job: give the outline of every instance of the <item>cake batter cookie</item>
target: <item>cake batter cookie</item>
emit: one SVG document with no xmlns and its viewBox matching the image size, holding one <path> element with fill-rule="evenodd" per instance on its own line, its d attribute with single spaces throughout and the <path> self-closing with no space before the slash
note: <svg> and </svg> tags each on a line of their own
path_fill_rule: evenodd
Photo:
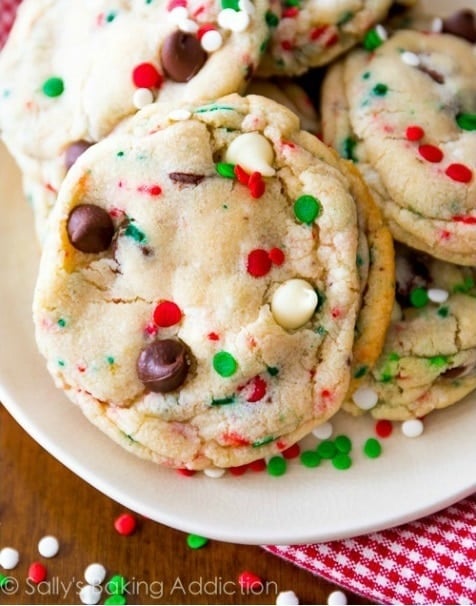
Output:
<svg viewBox="0 0 476 606">
<path fill-rule="evenodd" d="M 0 134 L 25 175 L 25 188 L 36 210 L 40 235 L 67 167 L 86 145 L 96 142 L 108 134 L 123 120 L 145 105 L 154 101 L 178 102 L 183 99 L 191 101 L 243 91 L 258 63 L 262 46 L 269 32 L 266 20 L 267 0 L 212 1 L 204 3 L 199 0 L 114 0 L 82 0 L 76 3 L 65 0 L 23 0 L 14 27 L 0 57 Z"/>
<path fill-rule="evenodd" d="M 267 50 L 259 66 L 259 74 L 263 76 L 280 75 L 300 75 L 310 68 L 325 65 L 361 41 L 365 34 L 386 17 L 392 4 L 391 0 L 340 0 L 336 1 L 322 0 L 271 0 L 268 21 L 271 31 Z M 403 4 L 409 5 L 415 3 L 410 0 Z"/>
<path fill-rule="evenodd" d="M 360 296 L 356 259 L 358 233 L 354 199 L 344 163 L 314 136 L 299 129 L 298 117 L 282 106 L 264 97 L 231 95 L 210 103 L 181 105 L 158 104 L 145 108 L 132 119 L 127 133 L 113 135 L 85 151 L 68 173 L 51 218 L 34 299 L 34 315 L 38 345 L 57 384 L 93 422 L 123 446 L 141 456 L 169 466 L 194 469 L 240 465 L 287 448 L 339 410 L 349 384 L 354 331 Z"/>
<path fill-rule="evenodd" d="M 447 407 L 458 402 L 476 388 L 476 273 L 473 268 L 446 263 L 405 247 L 398 247 L 396 261 L 396 292 L 397 302 L 392 323 L 388 332 L 383 354 L 343 407 L 355 413 L 368 408 L 374 417 L 395 420 L 404 420 L 423 416 L 435 409 Z"/>
<path fill-rule="evenodd" d="M 465 39 L 448 34 L 429 34 L 413 31 L 399 31 L 372 52 L 357 49 L 331 68 L 323 83 L 322 98 L 323 138 L 343 155 L 357 163 L 374 193 L 395 238 L 408 245 L 453 263 L 471 265 L 476 264 L 476 58 L 473 45 Z"/>
</svg>

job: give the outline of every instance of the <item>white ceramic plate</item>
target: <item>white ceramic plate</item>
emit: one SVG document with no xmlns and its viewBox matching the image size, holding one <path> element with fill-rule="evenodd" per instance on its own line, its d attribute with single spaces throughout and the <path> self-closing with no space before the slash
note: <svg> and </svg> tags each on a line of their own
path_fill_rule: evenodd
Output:
<svg viewBox="0 0 476 606">
<path fill-rule="evenodd" d="M 2 228 L 0 242 L 0 399 L 23 428 L 50 453 L 87 482 L 130 509 L 166 525 L 219 540 L 250 544 L 315 542 L 353 536 L 403 523 L 440 509 L 476 490 L 476 442 L 473 429 L 476 425 L 476 395 L 446 411 L 434 413 L 425 420 L 425 433 L 417 439 L 404 438 L 396 423 L 393 435 L 382 441 L 385 450 L 379 459 L 370 460 L 360 452 L 365 439 L 374 435 L 372 421 L 366 418 L 357 420 L 342 414 L 335 421 L 336 432 L 348 434 L 353 440 L 353 465 L 348 471 L 336 471 L 329 462 L 310 470 L 293 461 L 284 476 L 276 478 L 263 473 L 248 472 L 240 478 L 228 475 L 216 481 L 199 473 L 189 478 L 140 460 L 119 448 L 86 420 L 78 409 L 55 388 L 35 347 L 30 309 L 39 253 L 33 230 L 31 212 L 22 196 L 18 172 L 4 148 L 0 146 L 0 214 Z"/>
</svg>

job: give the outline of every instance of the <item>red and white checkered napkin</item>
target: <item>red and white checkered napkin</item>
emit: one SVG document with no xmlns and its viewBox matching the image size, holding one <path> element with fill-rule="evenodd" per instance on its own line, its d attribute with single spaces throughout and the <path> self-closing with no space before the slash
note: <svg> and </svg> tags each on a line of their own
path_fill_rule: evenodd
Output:
<svg viewBox="0 0 476 606">
<path fill-rule="evenodd" d="M 476 495 L 451 506 L 442 512 L 400 527 L 352 539 L 318 544 L 291 546 L 265 546 L 267 550 L 313 573 L 321 576 L 349 590 L 377 602 L 395 604 L 476 604 Z M 5 42 L 14 19 L 17 7 L 21 0 L 0 0 L 0 49 Z"/>
<path fill-rule="evenodd" d="M 368 599 L 382 604 L 476 604 L 476 494 L 440 512 L 402 526 L 351 539 L 316 544 L 289 546 L 265 546 L 267 550 L 307 570 Z"/>
<path fill-rule="evenodd" d="M 12 25 L 15 18 L 16 11 L 18 4 L 20 4 L 21 0 L 0 0 L 0 49 L 4 44 Z"/>
</svg>

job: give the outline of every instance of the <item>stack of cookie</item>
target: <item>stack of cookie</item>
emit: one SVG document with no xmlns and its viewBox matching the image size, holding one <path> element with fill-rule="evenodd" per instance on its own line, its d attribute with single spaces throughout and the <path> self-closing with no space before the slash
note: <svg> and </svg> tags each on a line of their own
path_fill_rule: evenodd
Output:
<svg viewBox="0 0 476 606">
<path fill-rule="evenodd" d="M 293 76 L 329 62 L 365 37 L 375 45 L 383 28 L 371 28 L 387 14 L 392 2 L 270 2 L 266 0 L 169 0 L 24 0 L 14 30 L 0 58 L 0 128 L 3 139 L 23 171 L 25 191 L 32 202 L 42 254 L 33 307 L 38 345 L 57 386 L 99 427 L 117 442 L 138 455 L 169 466 L 193 469 L 236 466 L 283 451 L 341 409 L 371 408 L 378 417 L 399 418 L 418 415 L 461 398 L 476 385 L 471 375 L 474 344 L 463 332 L 472 324 L 465 302 L 473 288 L 471 271 L 450 263 L 471 264 L 473 181 L 470 155 L 473 134 L 460 125 L 474 120 L 470 74 L 474 74 L 469 42 L 438 35 L 465 49 L 461 72 L 446 63 L 442 107 L 462 91 L 455 124 L 468 135 L 464 145 L 427 113 L 415 114 L 403 132 L 437 133 L 441 145 L 377 127 L 371 117 L 396 116 L 390 127 L 402 126 L 404 107 L 386 104 L 401 77 L 397 65 L 368 67 L 371 62 L 396 52 L 393 39 L 372 51 L 352 51 L 325 73 L 322 108 L 324 139 L 348 157 L 343 158 L 316 137 L 320 119 L 307 96 L 294 80 L 269 81 L 269 75 Z M 440 251 L 453 250 L 451 258 L 427 245 L 419 247 L 446 262 L 425 258 L 426 272 L 413 271 L 415 256 L 406 250 L 398 254 L 399 302 L 413 308 L 391 323 L 395 297 L 395 257 L 392 235 L 414 247 L 424 229 L 414 229 L 409 242 L 399 233 L 418 216 L 435 222 L 443 220 L 430 209 L 432 203 L 453 217 Z M 458 192 L 425 173 L 417 183 L 417 163 L 436 170 L 421 148 L 445 154 L 441 172 Z M 407 223 L 389 216 L 395 189 L 403 196 L 413 192 Z M 401 383 L 416 356 L 429 351 L 431 377 L 421 359 L 408 387 Z M 407 156 L 396 169 L 391 150 L 399 141 Z M 415 308 L 415 288 L 431 302 Z M 432 82 L 430 58 L 418 73 Z M 404 56 L 429 54 L 410 45 Z M 451 396 L 445 399 L 442 381 L 452 382 Z M 408 102 L 413 93 L 402 84 L 399 93 Z M 427 332 L 425 345 L 416 341 L 422 328 Z M 386 185 L 386 170 L 399 187 Z M 399 36 L 433 37 L 404 31 Z M 355 82 L 343 75 L 347 64 Z"/>
</svg>

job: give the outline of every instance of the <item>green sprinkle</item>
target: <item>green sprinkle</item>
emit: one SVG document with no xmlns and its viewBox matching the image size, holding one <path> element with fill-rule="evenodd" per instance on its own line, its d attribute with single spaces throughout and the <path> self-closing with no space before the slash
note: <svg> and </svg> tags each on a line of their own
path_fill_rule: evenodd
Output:
<svg viewBox="0 0 476 606">
<path fill-rule="evenodd" d="M 194 112 L 198 114 L 223 110 L 224 111 L 234 111 L 237 109 L 234 107 L 229 106 L 211 105 L 207 105 L 209 106 L 205 106 L 195 109 Z"/>
<path fill-rule="evenodd" d="M 409 297 L 410 302 L 413 306 L 417 308 L 421 308 L 428 304 L 429 300 L 428 294 L 426 289 L 422 287 L 416 287 L 410 292 Z"/>
<path fill-rule="evenodd" d="M 393 377 L 393 375 L 392 374 L 388 372 L 385 372 L 380 376 L 379 381 L 383 383 L 387 383 L 391 381 Z"/>
<path fill-rule="evenodd" d="M 370 78 L 371 72 L 365 72 L 362 76 L 362 78 L 366 80 Z"/>
<path fill-rule="evenodd" d="M 366 456 L 370 458 L 378 458 L 382 451 L 382 447 L 380 443 L 376 438 L 370 438 L 365 441 L 363 448 L 363 451 Z"/>
<path fill-rule="evenodd" d="M 123 157 L 125 154 L 125 152 L 121 150 L 122 151 L 118 151 L 116 155 L 118 157 Z"/>
<path fill-rule="evenodd" d="M 286 460 L 282 457 L 278 456 L 273 456 L 268 462 L 267 466 L 267 470 L 269 474 L 276 477 L 281 476 L 285 473 L 287 468 L 287 464 Z"/>
<path fill-rule="evenodd" d="M 400 359 L 400 355 L 396 352 L 392 352 L 388 354 L 388 360 L 391 361 L 399 361 Z"/>
<path fill-rule="evenodd" d="M 61 95 L 64 91 L 64 83 L 62 79 L 58 77 L 51 77 L 44 82 L 42 86 L 42 90 L 45 95 L 51 98 L 57 97 Z"/>
<path fill-rule="evenodd" d="M 279 17 L 274 13 L 272 11 L 268 10 L 265 16 L 265 20 L 268 26 L 272 27 L 276 27 L 279 23 Z"/>
<path fill-rule="evenodd" d="M 449 309 L 447 306 L 443 306 L 439 308 L 438 307 L 437 313 L 440 317 L 444 318 L 448 317 L 449 313 Z"/>
<path fill-rule="evenodd" d="M 270 376 L 277 376 L 279 373 L 279 369 L 280 368 L 267 366 L 267 371 Z"/>
<path fill-rule="evenodd" d="M 350 438 L 348 436 L 344 435 L 339 435 L 334 439 L 334 443 L 337 450 L 341 453 L 347 454 L 351 451 L 352 447 L 352 443 Z"/>
<path fill-rule="evenodd" d="M 363 40 L 363 45 L 366 50 L 371 51 L 375 50 L 377 48 L 382 45 L 383 41 L 380 37 L 375 29 L 370 29 L 372 30 L 367 31 Z"/>
<path fill-rule="evenodd" d="M 266 436 L 266 437 L 259 439 L 252 443 L 252 447 L 259 447 L 267 444 L 273 441 L 274 441 L 275 438 L 272 436 Z"/>
<path fill-rule="evenodd" d="M 189 548 L 194 549 L 199 549 L 203 547 L 208 543 L 209 539 L 195 534 L 189 534 L 187 537 L 187 544 Z"/>
<path fill-rule="evenodd" d="M 345 453 L 340 453 L 338 454 L 332 458 L 332 464 L 336 469 L 341 470 L 345 470 L 350 468 L 352 464 L 352 461 L 349 455 Z"/>
<path fill-rule="evenodd" d="M 112 11 L 105 17 L 106 22 L 110 23 L 116 18 L 117 14 L 117 13 Z"/>
<path fill-rule="evenodd" d="M 65 319 L 63 318 L 59 318 L 57 322 L 57 325 L 62 328 L 64 328 L 65 327 L 67 323 Z"/>
<path fill-rule="evenodd" d="M 121 595 L 124 593 L 127 583 L 126 579 L 123 575 L 117 574 L 112 576 L 110 580 L 107 582 L 106 589 L 109 594 L 116 595 Z"/>
<path fill-rule="evenodd" d="M 153 0 L 145 0 L 146 5 L 147 4 L 151 4 Z"/>
<path fill-rule="evenodd" d="M 468 293 L 474 286 L 474 281 L 471 277 L 467 276 L 466 278 L 465 276 L 463 283 L 457 284 L 453 287 L 453 292 L 456 293 Z"/>
<path fill-rule="evenodd" d="M 354 162 L 358 161 L 355 155 L 355 148 L 358 142 L 352 137 L 348 137 L 344 139 L 342 146 L 342 156 L 347 159 L 351 160 Z"/>
<path fill-rule="evenodd" d="M 115 358 L 112 356 L 107 356 L 106 360 L 109 365 L 113 365 L 115 362 Z"/>
<path fill-rule="evenodd" d="M 468 113 L 459 113 L 456 117 L 456 121 L 458 125 L 461 129 L 471 131 L 476 130 L 476 114 Z"/>
<path fill-rule="evenodd" d="M 329 440 L 324 440 L 318 444 L 316 451 L 318 455 L 323 459 L 332 459 L 337 453 L 337 449 L 333 441 Z"/>
<path fill-rule="evenodd" d="M 238 366 L 237 362 L 233 356 L 229 353 L 225 351 L 220 351 L 214 355 L 213 362 L 213 368 L 220 376 L 225 377 L 229 377 L 233 375 L 236 371 Z"/>
<path fill-rule="evenodd" d="M 341 26 L 344 25 L 353 19 L 354 15 L 354 13 L 352 11 L 348 11 L 344 13 L 338 21 L 337 25 Z"/>
<path fill-rule="evenodd" d="M 123 595 L 117 594 L 113 594 L 115 595 L 110 595 L 104 602 L 105 605 L 122 605 L 126 604 L 126 597 Z"/>
<path fill-rule="evenodd" d="M 9 576 L 2 574 L 4 573 L 0 573 L 0 589 L 8 585 L 9 581 L 11 577 L 7 577 Z"/>
<path fill-rule="evenodd" d="M 368 366 L 365 365 L 363 366 L 358 367 L 354 373 L 354 378 L 362 378 L 368 371 Z"/>
<path fill-rule="evenodd" d="M 234 171 L 235 165 L 230 163 L 218 162 L 215 166 L 217 172 L 220 176 L 231 179 L 235 179 L 235 173 Z"/>
<path fill-rule="evenodd" d="M 321 336 L 323 336 L 327 334 L 327 330 L 324 326 L 320 325 L 314 329 L 315 332 Z"/>
<path fill-rule="evenodd" d="M 269 36 L 268 38 L 264 39 L 259 48 L 260 55 L 261 54 L 263 54 L 266 50 L 268 47 L 270 40 Z"/>
<path fill-rule="evenodd" d="M 300 0 L 284 0 L 284 3 L 286 7 L 299 7 L 300 9 Z"/>
<path fill-rule="evenodd" d="M 434 356 L 430 358 L 429 359 L 429 365 L 437 368 L 441 368 L 445 367 L 448 363 L 449 362 L 449 358 L 447 356 L 439 355 L 438 356 Z"/>
<path fill-rule="evenodd" d="M 378 83 L 373 87 L 372 91 L 375 95 L 380 96 L 385 96 L 388 91 L 388 86 L 384 84 L 380 83 Z"/>
<path fill-rule="evenodd" d="M 310 225 L 320 214 L 322 209 L 319 201 L 313 195 L 302 195 L 294 202 L 294 212 L 296 217 L 299 221 Z"/>
<path fill-rule="evenodd" d="M 216 406 L 227 405 L 234 403 L 235 399 L 234 395 L 231 396 L 217 399 L 212 399 L 211 404 L 212 406 Z"/>
<path fill-rule="evenodd" d="M 309 451 L 303 451 L 300 455 L 300 460 L 303 466 L 310 468 L 318 467 L 321 461 L 321 458 L 316 451 L 307 450 Z"/>
<path fill-rule="evenodd" d="M 230 8 L 236 11 L 239 11 L 239 0 L 221 0 L 221 3 L 222 9 Z"/>
<path fill-rule="evenodd" d="M 57 362 L 58 366 L 63 367 L 65 366 L 65 364 L 64 360 L 60 359 Z"/>
<path fill-rule="evenodd" d="M 147 240 L 146 235 L 132 223 L 129 223 L 126 228 L 124 232 L 126 236 L 131 238 L 135 241 L 139 243 L 145 243 Z"/>
</svg>

